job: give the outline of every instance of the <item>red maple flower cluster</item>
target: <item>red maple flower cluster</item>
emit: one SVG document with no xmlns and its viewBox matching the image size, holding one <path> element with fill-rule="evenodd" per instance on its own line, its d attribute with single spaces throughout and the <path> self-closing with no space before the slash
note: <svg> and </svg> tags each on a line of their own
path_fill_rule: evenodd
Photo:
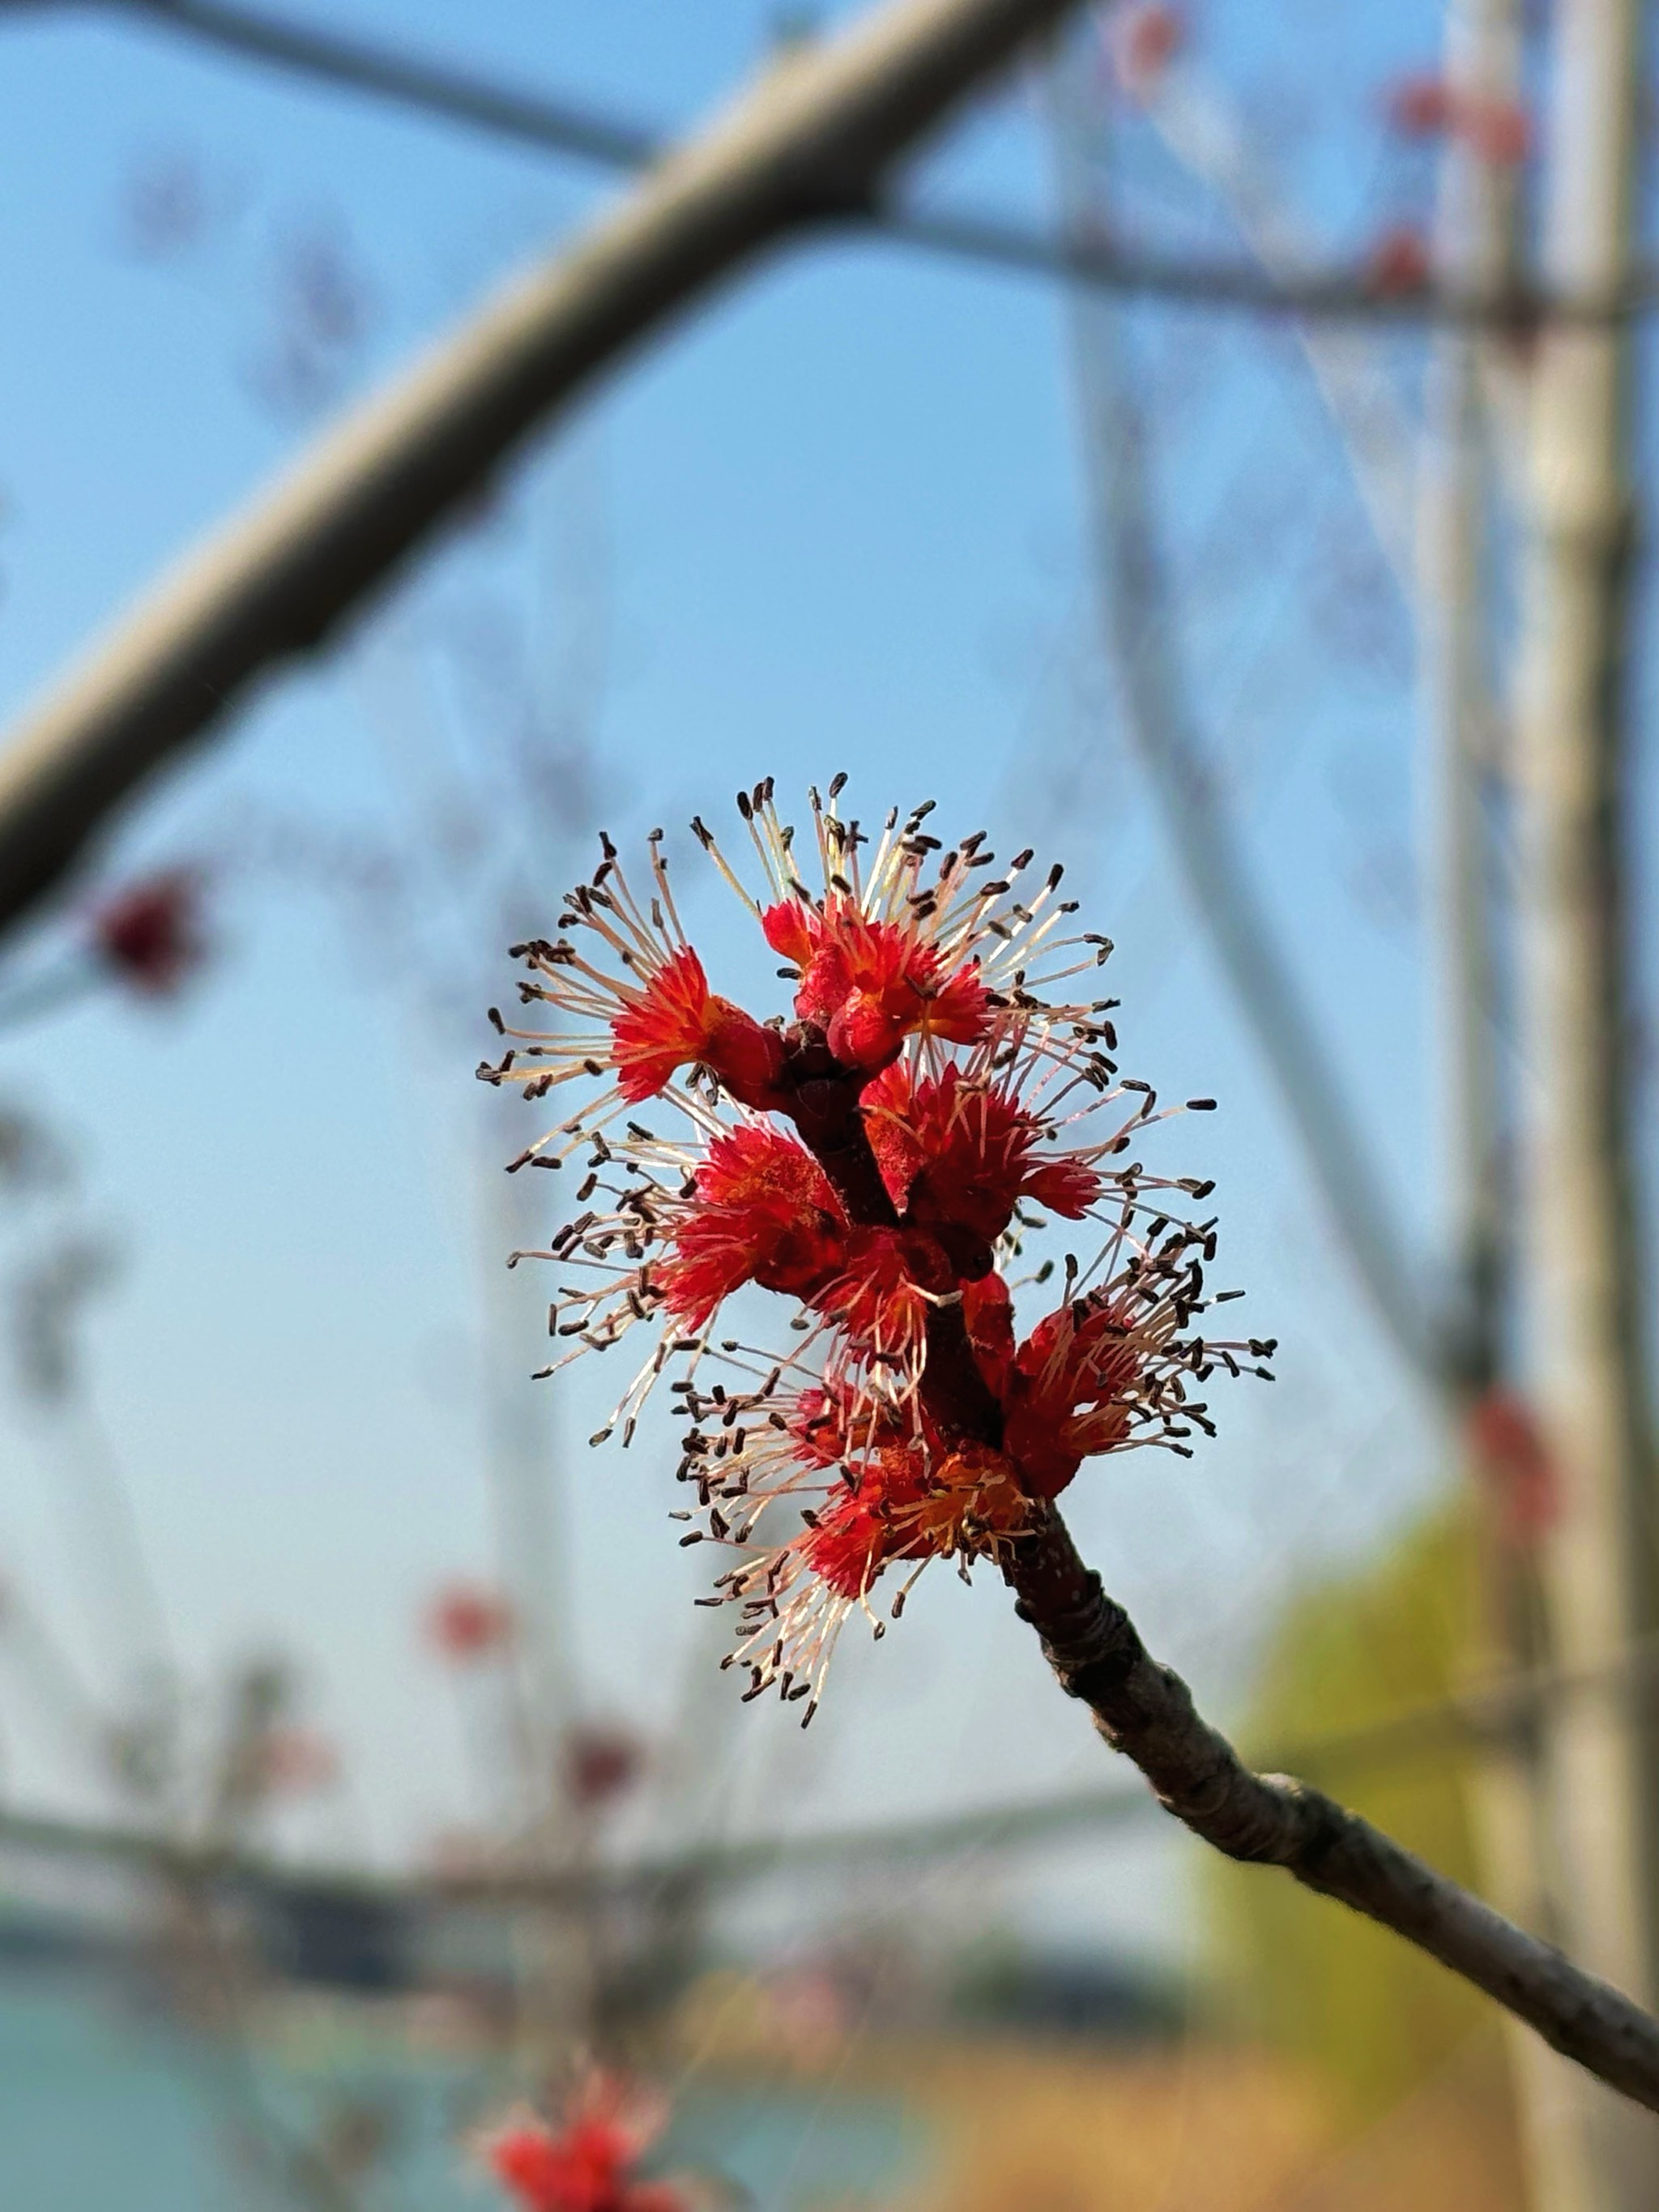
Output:
<svg viewBox="0 0 1659 2212">
<path fill-rule="evenodd" d="M 520 998 L 564 1018 L 551 1031 L 499 1028 L 511 1048 L 479 1074 L 536 1097 L 585 1080 L 586 1103 L 512 1163 L 550 1167 L 586 1153 L 578 1212 L 538 1255 L 568 1271 L 549 1317 L 551 1333 L 603 1350 L 643 1322 L 654 1343 L 616 1410 L 625 1443 L 670 1358 L 687 1362 L 673 1389 L 690 1425 L 679 1476 L 696 1486 L 708 1536 L 738 1553 L 717 1587 L 743 1609 L 737 1651 L 753 1684 L 816 1701 L 836 1630 L 890 1566 L 1006 1556 L 1090 1457 L 1149 1442 L 1176 1449 L 1209 1418 L 1193 1385 L 1270 1355 L 1271 1344 L 1209 1344 L 1194 1334 L 1215 1229 L 1176 1210 L 1212 1186 L 1154 1177 L 1128 1154 L 1159 1111 L 1150 1087 L 1118 1076 L 1112 1001 L 1046 995 L 1106 960 L 1106 939 L 1067 933 L 1058 868 L 1022 898 L 1028 852 L 999 872 L 981 834 L 946 848 L 924 829 L 926 807 L 872 839 L 839 812 L 840 778 L 811 808 L 822 890 L 809 890 L 769 781 L 738 801 L 764 882 L 752 896 L 701 821 L 694 832 L 787 965 L 793 1012 L 763 1022 L 713 991 L 676 913 L 659 830 L 649 841 L 650 891 L 636 896 L 608 839 L 595 878 L 570 894 L 556 938 L 521 945 Z M 779 1358 L 713 1334 L 727 1302 L 753 1286 L 795 1302 L 795 1344 Z M 1030 1239 L 1057 1220 L 1099 1224 L 1092 1256 L 1065 1256 L 1060 1303 L 1020 1326 L 1016 1304 L 1052 1277 L 1054 1261 L 1012 1276 Z M 661 1136 L 630 1115 L 652 1098 L 672 1109 L 678 1126 Z"/>
<path fill-rule="evenodd" d="M 514 2118 L 495 2132 L 484 2146 L 488 2166 L 523 2212 L 687 2212 L 686 2198 L 675 2186 L 635 2178 L 640 2158 L 657 2130 L 657 2118 L 616 2082 L 602 2075 L 586 2085 L 558 2131 L 529 2113 Z"/>
</svg>

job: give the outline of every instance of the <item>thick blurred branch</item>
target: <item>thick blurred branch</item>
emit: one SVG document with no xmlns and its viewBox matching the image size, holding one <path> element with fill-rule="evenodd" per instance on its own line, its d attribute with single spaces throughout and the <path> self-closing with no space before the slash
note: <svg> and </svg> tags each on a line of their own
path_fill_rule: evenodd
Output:
<svg viewBox="0 0 1659 2212">
<path fill-rule="evenodd" d="M 162 761 L 210 726 L 257 675 L 279 659 L 318 646 L 422 543 L 481 491 L 512 449 L 617 359 L 769 244 L 872 205 L 897 160 L 971 89 L 1064 15 L 1073 0 L 895 0 L 825 45 L 785 57 L 704 130 L 662 160 L 622 202 L 589 224 L 571 246 L 515 285 L 386 392 L 358 410 L 262 498 L 167 574 L 28 714 L 0 761 L 0 927 L 15 921 L 59 879 L 115 805 Z"/>
<path fill-rule="evenodd" d="M 1274 286 L 1247 270 L 1128 253 L 1087 230 L 1058 241 L 990 217 L 896 210 L 885 194 L 892 164 L 961 97 L 1065 12 L 1069 0 L 908 0 L 820 48 L 791 54 L 708 131 L 658 161 L 635 192 L 390 390 L 347 418 L 266 495 L 189 556 L 37 704 L 0 758 L 0 929 L 15 921 L 61 879 L 108 814 L 156 766 L 219 720 L 250 680 L 276 660 L 316 647 L 430 534 L 478 493 L 518 442 L 621 355 L 769 242 L 831 222 L 883 222 L 889 235 L 971 260 L 1210 304 L 1330 315 L 1440 315 L 1530 325 L 1541 313 L 1599 322 L 1627 315 L 1652 292 L 1648 282 L 1549 299 L 1526 292 L 1385 298 L 1349 273 Z M 123 0 L 150 15 L 293 63 L 295 66 L 618 165 L 648 158 L 651 134 L 559 102 L 520 95 L 349 40 L 199 0 Z"/>
<path fill-rule="evenodd" d="M 1044 1527 L 1013 1547 L 1004 1572 L 1062 1688 L 1087 1705 L 1105 1741 L 1139 1766 L 1163 1806 L 1204 1840 L 1232 1858 L 1283 1867 L 1299 1881 L 1400 1934 L 1528 2022 L 1553 2046 L 1636 2102 L 1659 2112 L 1659 2024 L 1613 1987 L 1582 1972 L 1552 1947 L 1528 1935 L 1323 1793 L 1285 1776 L 1255 1774 L 1196 1711 L 1185 1682 L 1149 1656 L 1133 1624 L 1080 1559 L 1061 1521 L 1052 1511 Z"/>
<path fill-rule="evenodd" d="M 1633 982 L 1640 969 L 1626 878 L 1638 842 L 1638 723 L 1629 659 L 1641 641 L 1631 611 L 1645 527 L 1644 447 L 1637 415 L 1640 366 L 1628 332 L 1546 327 L 1531 365 L 1528 452 L 1516 633 L 1515 778 L 1520 864 L 1517 996 L 1530 1085 L 1524 1131 L 1523 1251 L 1534 1391 L 1561 1501 L 1540 1552 L 1550 1648 L 1564 1663 L 1589 1665 L 1659 1626 L 1659 1546 L 1650 1363 L 1651 1320 L 1631 1050 Z M 1659 1729 L 1653 1710 L 1601 1699 L 1554 1716 L 1544 1747 L 1563 1932 L 1586 1960 L 1626 1980 L 1650 2003 L 1659 1997 Z M 1648 37 L 1652 11 L 1639 0 L 1597 0 L 1552 12 L 1549 112 L 1539 220 L 1545 264 L 1565 283 L 1616 283 L 1630 273 L 1646 227 Z M 1589 2097 L 1577 2115 L 1597 2212 L 1648 2212 L 1654 2201 L 1654 2132 Z"/>
</svg>

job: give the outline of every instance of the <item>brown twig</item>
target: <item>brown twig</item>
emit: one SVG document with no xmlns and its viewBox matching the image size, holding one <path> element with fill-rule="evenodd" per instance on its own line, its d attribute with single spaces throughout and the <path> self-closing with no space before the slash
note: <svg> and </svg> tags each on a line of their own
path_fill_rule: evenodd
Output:
<svg viewBox="0 0 1659 2212">
<path fill-rule="evenodd" d="M 1063 1522 L 1051 1509 L 1040 1528 L 1015 1546 L 1003 1568 L 1022 1616 L 1036 1628 L 1060 1686 L 1087 1705 L 1103 1739 L 1141 1769 L 1163 1806 L 1203 1840 L 1235 1859 L 1280 1866 L 1309 1887 L 1335 1899 L 1405 1937 L 1528 2023 L 1554 2048 L 1635 2101 L 1659 2112 L 1659 2023 L 1613 1987 L 1589 1975 L 1319 1790 L 1288 1777 L 1256 1774 L 1197 1712 L 1185 1682 L 1148 1655 L 1133 1623 L 1079 1557 Z"/>
<path fill-rule="evenodd" d="M 1526 2021 L 1553 2047 L 1637 2102 L 1659 2112 L 1659 2023 L 1614 1988 L 1584 1972 L 1318 1790 L 1288 1777 L 1256 1774 L 1197 1712 L 1186 1683 L 1149 1656 L 1128 1617 L 1079 1557 L 1063 1521 L 1051 1504 L 1034 1507 L 1036 1524 L 1006 1546 L 1000 1560 L 1022 1617 L 1036 1627 L 1060 1686 L 1088 1706 L 1105 1741 L 1139 1766 L 1162 1804 L 1194 1833 L 1233 1859 L 1281 1866 L 1300 1881 L 1394 1930 Z M 851 1087 L 796 1080 L 787 1109 L 854 1218 L 893 1219 Z M 945 1436 L 1001 1445 L 1001 1410 L 977 1368 L 959 1298 L 939 1302 L 930 1313 L 920 1394 L 931 1419 Z M 805 1030 L 792 1033 L 792 1064 L 807 1072 Z"/>
</svg>

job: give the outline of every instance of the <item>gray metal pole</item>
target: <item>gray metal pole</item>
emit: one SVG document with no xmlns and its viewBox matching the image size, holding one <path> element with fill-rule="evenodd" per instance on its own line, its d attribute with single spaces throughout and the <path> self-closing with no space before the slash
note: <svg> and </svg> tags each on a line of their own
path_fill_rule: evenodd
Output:
<svg viewBox="0 0 1659 2212">
<path fill-rule="evenodd" d="M 218 721 L 254 678 L 289 656 L 317 647 L 441 524 L 477 494 L 518 443 L 625 352 L 767 245 L 820 222 L 867 209 L 896 161 L 969 91 L 1065 15 L 1073 0 L 892 0 L 824 46 L 791 51 L 701 133 L 669 155 L 562 252 L 514 286 L 390 389 L 359 409 L 245 512 L 191 552 L 47 690 L 0 755 L 0 929 L 15 921 L 58 882 L 111 810 L 161 763 Z"/>
</svg>

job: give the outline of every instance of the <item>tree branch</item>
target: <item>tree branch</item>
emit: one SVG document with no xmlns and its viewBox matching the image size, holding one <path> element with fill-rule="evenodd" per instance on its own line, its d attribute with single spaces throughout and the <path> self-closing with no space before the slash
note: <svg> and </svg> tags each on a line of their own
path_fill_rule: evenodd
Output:
<svg viewBox="0 0 1659 2212">
<path fill-rule="evenodd" d="M 921 209 L 885 202 L 859 211 L 879 234 L 941 256 L 1108 290 L 1244 312 L 1364 324 L 1443 323 L 1528 333 L 1546 317 L 1595 323 L 1632 316 L 1654 304 L 1655 276 L 1645 269 L 1617 291 L 1569 296 L 1517 276 L 1501 284 L 1381 287 L 1362 268 L 1311 264 L 1268 276 L 1245 262 L 1127 247 L 1108 238 L 1068 240 L 999 216 L 959 210 Z M 616 171 L 642 168 L 668 148 L 669 135 L 638 119 L 560 93 L 538 92 L 415 52 L 272 11 L 215 0 L 102 0 L 103 4 L 233 52 L 399 107 Z M 0 11 L 46 6 L 51 0 L 0 0 Z"/>
<path fill-rule="evenodd" d="M 1370 1144 L 1253 872 L 1202 733 L 1177 649 L 1149 475 L 1146 425 L 1111 308 L 1078 296 L 1072 304 L 1073 356 L 1089 529 L 1099 593 L 1101 626 L 1127 738 L 1146 778 L 1184 887 L 1224 972 L 1232 999 L 1263 1054 L 1333 1224 L 1378 1319 L 1414 1373 L 1438 1390 L 1446 1383 L 1443 1348 L 1419 1290 L 1422 1274 L 1401 1235 L 1397 1208 L 1378 1171 Z M 1087 157 L 1089 112 L 1079 109 L 1080 70 L 1054 75 L 1054 131 L 1062 212 L 1068 231 L 1086 235 L 1107 224 L 1111 209 L 1099 201 Z"/>
<path fill-rule="evenodd" d="M 1051 1509 L 1042 1528 L 1014 1547 L 1002 1570 L 1063 1689 L 1088 1705 L 1102 1737 L 1139 1767 L 1166 1810 L 1230 1858 L 1281 1866 L 1304 1884 L 1394 1930 L 1527 2021 L 1554 2048 L 1642 2106 L 1659 2112 L 1659 2024 L 1615 1989 L 1578 1969 L 1553 1948 L 1529 1936 L 1322 1792 L 1287 1777 L 1257 1774 L 1246 1767 L 1231 1745 L 1197 1713 L 1186 1683 L 1148 1655 L 1130 1619 L 1079 1558 L 1064 1523 Z"/>
</svg>

